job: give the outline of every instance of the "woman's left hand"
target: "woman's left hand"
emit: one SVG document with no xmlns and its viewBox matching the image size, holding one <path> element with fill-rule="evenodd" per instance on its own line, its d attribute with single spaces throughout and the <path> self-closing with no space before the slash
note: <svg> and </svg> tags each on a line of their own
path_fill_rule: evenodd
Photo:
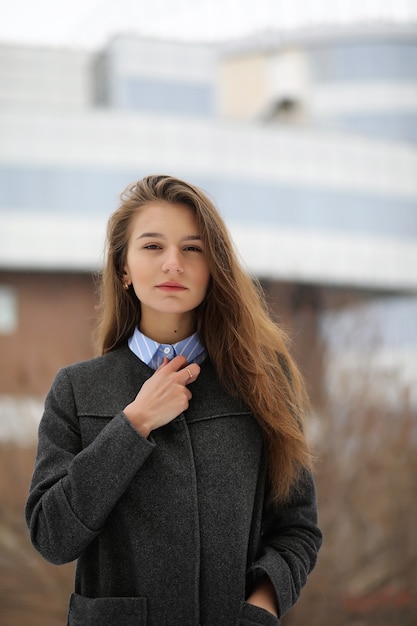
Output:
<svg viewBox="0 0 417 626">
<path fill-rule="evenodd" d="M 255 589 L 247 599 L 247 603 L 254 605 L 267 611 L 274 615 L 276 618 L 278 615 L 278 609 L 276 596 L 273 585 L 268 577 L 264 576 L 257 585 Z"/>
</svg>

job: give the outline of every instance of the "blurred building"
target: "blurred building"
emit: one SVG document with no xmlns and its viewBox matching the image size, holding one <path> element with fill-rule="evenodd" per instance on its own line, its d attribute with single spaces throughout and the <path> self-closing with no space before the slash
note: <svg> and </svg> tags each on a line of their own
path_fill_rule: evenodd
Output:
<svg viewBox="0 0 417 626">
<path fill-rule="evenodd" d="M 94 272 L 100 267 L 106 222 L 126 184 L 149 173 L 169 173 L 190 180 L 208 192 L 226 219 L 247 269 L 260 278 L 277 313 L 303 330 L 304 342 L 297 350 L 310 379 L 318 372 L 313 350 L 321 312 L 362 298 L 417 292 L 417 27 L 371 27 L 270 34 L 218 46 L 115 36 L 100 53 L 66 49 L 49 49 L 0 45 L 0 395 L 38 397 L 45 393 L 58 366 L 92 355 L 91 331 L 94 313 Z"/>
</svg>

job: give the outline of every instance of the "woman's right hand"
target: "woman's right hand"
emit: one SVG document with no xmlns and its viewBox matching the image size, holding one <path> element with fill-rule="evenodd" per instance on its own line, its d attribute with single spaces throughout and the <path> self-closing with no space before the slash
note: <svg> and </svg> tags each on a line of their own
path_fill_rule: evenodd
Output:
<svg viewBox="0 0 417 626">
<path fill-rule="evenodd" d="M 176 356 L 170 361 L 165 358 L 163 363 L 147 381 L 142 386 L 134 401 L 125 407 L 124 411 L 125 415 L 142 436 L 148 437 L 151 431 L 165 425 L 187 409 L 192 395 L 187 385 L 195 381 L 201 371 L 198 364 L 187 365 L 187 359 L 183 356 Z"/>
</svg>

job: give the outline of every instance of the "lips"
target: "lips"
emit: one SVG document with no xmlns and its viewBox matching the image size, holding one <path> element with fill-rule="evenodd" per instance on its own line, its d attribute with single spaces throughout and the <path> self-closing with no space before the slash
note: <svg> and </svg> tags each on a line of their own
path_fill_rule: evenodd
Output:
<svg viewBox="0 0 417 626">
<path fill-rule="evenodd" d="M 177 291 L 186 290 L 186 287 L 183 285 L 174 281 L 169 281 L 157 285 L 157 288 L 162 290 L 165 291 Z"/>
</svg>

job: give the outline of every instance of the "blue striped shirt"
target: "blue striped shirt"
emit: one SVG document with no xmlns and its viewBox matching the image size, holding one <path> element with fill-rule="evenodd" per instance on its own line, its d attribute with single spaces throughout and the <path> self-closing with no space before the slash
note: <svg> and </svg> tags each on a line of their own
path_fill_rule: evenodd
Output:
<svg viewBox="0 0 417 626">
<path fill-rule="evenodd" d="M 207 352 L 200 341 L 197 332 L 188 337 L 174 344 L 161 344 L 145 335 L 137 328 L 136 328 L 133 334 L 128 341 L 128 346 L 137 357 L 150 367 L 156 370 L 163 362 L 164 356 L 170 360 L 176 356 L 181 355 L 185 356 L 188 364 L 192 363 L 196 363 L 200 364 L 207 356 Z"/>
</svg>

